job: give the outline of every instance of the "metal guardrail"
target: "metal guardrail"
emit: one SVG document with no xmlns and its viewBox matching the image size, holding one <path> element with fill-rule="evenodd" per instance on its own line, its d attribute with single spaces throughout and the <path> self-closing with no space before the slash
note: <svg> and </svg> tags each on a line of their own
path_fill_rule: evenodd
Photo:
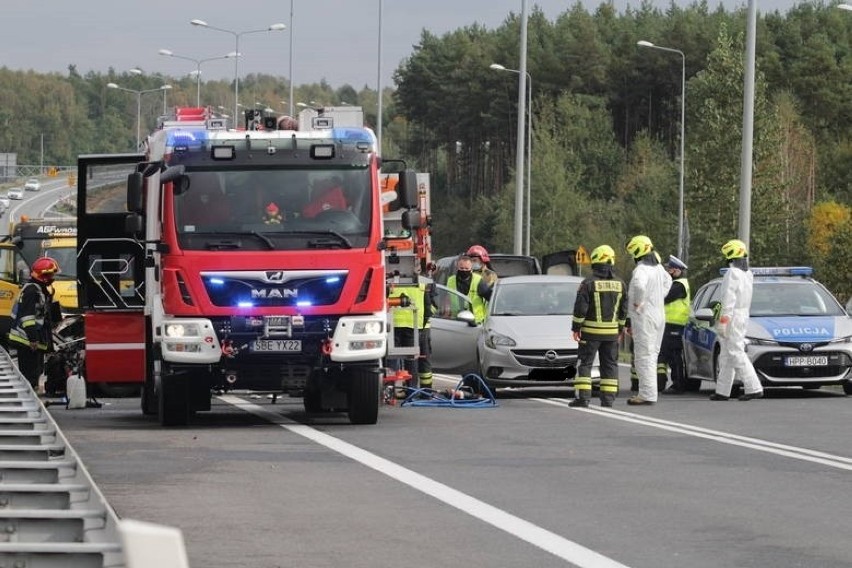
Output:
<svg viewBox="0 0 852 568">
<path fill-rule="evenodd" d="M 19 372 L 8 352 L 0 348 L 0 568 L 123 568 L 125 563 L 117 517 L 71 446 L 28 383 Z"/>
</svg>

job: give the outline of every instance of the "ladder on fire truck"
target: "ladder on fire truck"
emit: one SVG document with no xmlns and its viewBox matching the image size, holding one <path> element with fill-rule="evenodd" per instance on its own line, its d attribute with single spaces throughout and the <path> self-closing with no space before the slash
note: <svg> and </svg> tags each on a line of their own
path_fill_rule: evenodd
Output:
<svg viewBox="0 0 852 568">
<path fill-rule="evenodd" d="M 118 519 L 66 438 L 14 364 L 8 352 L 0 348 L 0 527 L 0 566 L 35 568 L 121 567 L 126 565 L 118 525 Z"/>
</svg>

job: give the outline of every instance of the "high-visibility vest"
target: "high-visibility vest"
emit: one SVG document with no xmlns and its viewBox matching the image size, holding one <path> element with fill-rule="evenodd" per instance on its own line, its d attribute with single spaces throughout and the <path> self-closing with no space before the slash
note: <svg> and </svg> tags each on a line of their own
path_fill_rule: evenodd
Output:
<svg viewBox="0 0 852 568">
<path fill-rule="evenodd" d="M 407 296 L 412 306 L 415 306 L 417 311 L 417 329 L 423 329 L 429 326 L 429 321 L 424 322 L 426 310 L 425 301 L 425 297 L 426 284 L 420 284 L 418 285 L 395 286 L 389 296 L 389 298 L 399 297 L 403 295 Z M 414 314 L 412 309 L 408 308 L 397 308 L 393 310 L 393 324 L 395 328 L 401 328 L 414 329 Z"/>
<path fill-rule="evenodd" d="M 691 301 L 691 292 L 687 278 L 679 278 L 674 281 L 680 283 L 684 286 L 686 293 L 686 297 L 678 299 L 669 303 L 665 304 L 665 319 L 666 323 L 681 325 L 685 325 L 688 321 Z"/>
<path fill-rule="evenodd" d="M 467 296 L 470 301 L 476 324 L 485 320 L 486 312 L 486 300 L 478 295 L 478 290 L 479 284 L 482 278 L 478 273 L 473 273 L 469 291 Z M 454 291 L 458 291 L 455 274 L 448 278 L 447 287 Z M 460 311 L 453 301 L 453 313 Z"/>
</svg>

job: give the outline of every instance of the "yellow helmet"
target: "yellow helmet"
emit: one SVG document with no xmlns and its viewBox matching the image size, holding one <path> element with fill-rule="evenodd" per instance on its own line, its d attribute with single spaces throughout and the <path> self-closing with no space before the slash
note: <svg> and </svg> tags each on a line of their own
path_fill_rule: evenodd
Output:
<svg viewBox="0 0 852 568">
<path fill-rule="evenodd" d="M 626 248 L 627 252 L 635 259 L 641 258 L 653 251 L 653 245 L 649 237 L 642 235 L 638 235 L 634 237 L 627 243 Z"/>
<path fill-rule="evenodd" d="M 614 265 L 615 261 L 615 251 L 608 245 L 600 245 L 592 251 L 590 258 L 591 264 L 599 264 L 597 263 Z"/>
<path fill-rule="evenodd" d="M 748 256 L 747 247 L 743 241 L 736 239 L 732 239 L 726 243 L 721 247 L 721 251 L 726 260 L 731 260 L 740 258 L 744 258 Z"/>
</svg>

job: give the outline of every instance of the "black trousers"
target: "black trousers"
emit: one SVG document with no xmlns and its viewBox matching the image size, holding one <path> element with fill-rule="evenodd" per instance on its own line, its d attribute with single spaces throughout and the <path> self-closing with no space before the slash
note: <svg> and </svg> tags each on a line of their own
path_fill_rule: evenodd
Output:
<svg viewBox="0 0 852 568">
<path fill-rule="evenodd" d="M 666 323 L 664 331 L 664 335 L 659 358 L 659 361 L 668 365 L 670 370 L 670 375 L 673 389 L 679 391 L 684 391 L 686 388 L 685 366 L 683 352 L 683 344 L 682 340 L 684 331 L 684 326 Z"/>
<path fill-rule="evenodd" d="M 44 351 L 32 349 L 19 343 L 15 343 L 18 361 L 18 368 L 34 389 L 37 390 L 39 378 L 42 373 L 44 364 Z"/>
</svg>

